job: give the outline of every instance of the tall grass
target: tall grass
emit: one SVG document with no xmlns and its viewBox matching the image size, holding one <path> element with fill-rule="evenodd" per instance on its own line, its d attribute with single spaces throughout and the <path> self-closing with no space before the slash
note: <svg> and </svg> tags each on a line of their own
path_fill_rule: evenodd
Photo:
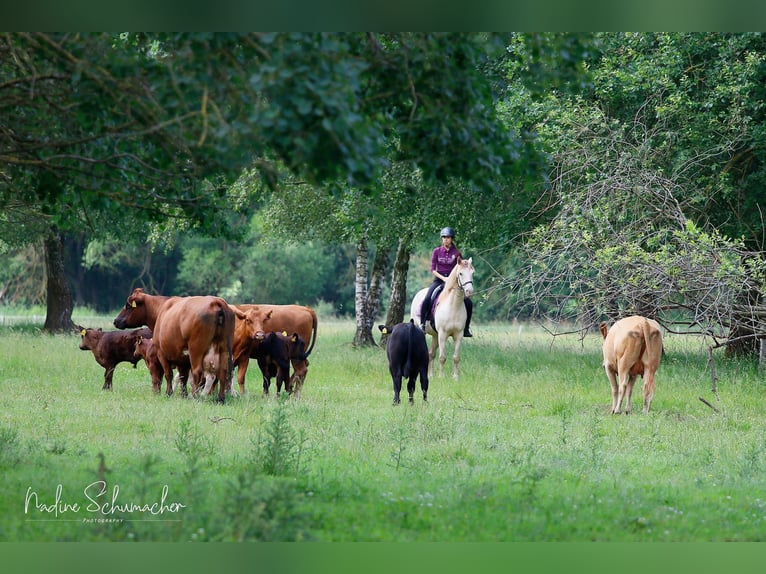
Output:
<svg viewBox="0 0 766 574">
<path fill-rule="evenodd" d="M 753 363 L 717 359 L 719 400 L 712 396 L 704 346 L 696 339 L 668 336 L 651 414 L 640 415 L 640 386 L 634 394 L 634 416 L 609 416 L 610 390 L 601 365 L 599 338 L 556 338 L 514 326 L 476 326 L 476 336 L 462 345 L 461 380 L 432 377 L 428 403 L 392 406 L 393 391 L 383 349 L 353 349 L 351 322 L 322 322 L 301 401 L 261 397 L 258 369 L 250 370 L 246 396 L 228 398 L 226 404 L 153 394 L 146 367 L 123 364 L 116 369 L 113 392 L 102 391 L 103 372 L 90 353 L 78 350 L 79 336 L 53 336 L 12 328 L 0 329 L 0 459 L 0 541 L 105 540 L 207 541 L 212 540 L 438 541 L 684 541 L 763 540 L 766 536 L 766 461 L 763 375 Z M 165 505 L 177 504 L 176 511 L 124 510 L 127 502 L 147 507 L 164 499 Z M 54 507 L 60 484 L 60 504 L 79 504 L 79 511 L 49 512 L 34 502 Z M 718 414 L 697 399 L 702 395 L 720 410 Z M 94 482 L 94 503 L 84 490 Z M 38 496 L 24 510 L 30 490 Z"/>
</svg>

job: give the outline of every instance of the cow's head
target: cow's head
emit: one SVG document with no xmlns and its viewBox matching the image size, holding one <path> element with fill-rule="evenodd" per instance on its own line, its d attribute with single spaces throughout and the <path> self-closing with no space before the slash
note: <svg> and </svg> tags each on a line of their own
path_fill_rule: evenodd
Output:
<svg viewBox="0 0 766 574">
<path fill-rule="evenodd" d="M 103 334 L 102 328 L 96 329 L 79 327 L 80 330 L 81 340 L 79 347 L 82 350 L 92 350 L 97 346 Z"/>
<path fill-rule="evenodd" d="M 296 360 L 305 361 L 307 357 L 305 351 L 305 341 L 296 333 L 292 334 L 289 339 L 289 344 L 290 358 Z"/>
<path fill-rule="evenodd" d="M 271 318 L 273 312 L 271 310 L 264 314 L 263 311 L 256 307 L 245 310 L 237 309 L 235 311 L 237 318 L 243 321 L 248 338 L 260 342 L 265 338 L 266 332 L 265 326 Z"/>
<path fill-rule="evenodd" d="M 153 345 L 153 339 L 139 336 L 135 338 L 134 353 L 134 358 L 138 359 L 141 358 L 147 359 Z"/>
<path fill-rule="evenodd" d="M 114 326 L 120 329 L 138 327 L 147 324 L 147 313 L 145 305 L 145 294 L 141 288 L 136 288 L 127 299 L 125 306 L 114 320 Z"/>
</svg>

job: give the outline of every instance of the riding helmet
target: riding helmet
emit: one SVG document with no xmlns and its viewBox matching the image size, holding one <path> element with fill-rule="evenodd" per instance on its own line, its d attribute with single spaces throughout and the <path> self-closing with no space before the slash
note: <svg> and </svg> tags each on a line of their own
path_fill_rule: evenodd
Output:
<svg viewBox="0 0 766 574">
<path fill-rule="evenodd" d="M 446 227 L 441 230 L 441 232 L 440 236 L 443 237 L 452 237 L 454 240 L 455 234 L 454 230 L 450 227 Z"/>
</svg>

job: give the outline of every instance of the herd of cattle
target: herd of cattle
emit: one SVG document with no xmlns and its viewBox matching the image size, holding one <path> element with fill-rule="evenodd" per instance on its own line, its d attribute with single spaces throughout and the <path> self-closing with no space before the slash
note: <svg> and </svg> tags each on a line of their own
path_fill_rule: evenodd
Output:
<svg viewBox="0 0 766 574">
<path fill-rule="evenodd" d="M 187 380 L 191 374 L 191 395 L 208 395 L 218 386 L 217 400 L 224 403 L 226 394 L 232 391 L 233 367 L 237 366 L 239 391 L 245 393 L 245 377 L 250 359 L 256 359 L 262 374 L 264 394 L 268 394 L 271 379 L 276 377 L 277 393 L 284 386 L 287 392 L 299 397 L 307 374 L 308 358 L 316 342 L 317 316 L 312 308 L 296 305 L 229 305 L 223 298 L 211 296 L 173 297 L 150 295 L 136 287 L 113 323 L 120 330 L 134 328 L 129 331 L 108 331 L 79 327 L 81 336 L 80 349 L 92 351 L 97 362 L 105 369 L 103 389 L 111 389 L 114 369 L 121 362 L 137 363 L 144 360 L 150 372 L 154 391 L 159 393 L 164 375 L 167 395 L 173 394 L 174 368 L 183 395 L 187 396 Z"/>
<path fill-rule="evenodd" d="M 121 362 L 137 363 L 144 360 L 150 372 L 154 391 L 159 393 L 164 375 L 167 395 L 173 394 L 173 370 L 177 369 L 182 395 L 187 396 L 187 380 L 191 373 L 191 395 L 208 395 L 218 386 L 218 402 L 224 402 L 226 394 L 232 392 L 233 368 L 237 366 L 237 380 L 240 394 L 245 392 L 245 378 L 250 359 L 256 359 L 262 375 L 264 394 L 268 394 L 272 377 L 276 377 L 277 394 L 283 388 L 299 398 L 307 373 L 309 356 L 316 342 L 317 316 L 313 308 L 296 305 L 229 305 L 223 298 L 211 296 L 173 297 L 150 295 L 136 287 L 113 323 L 121 332 L 79 327 L 81 335 L 80 350 L 91 350 L 97 362 L 105 369 L 103 389 L 111 389 L 114 369 Z M 643 411 L 648 414 L 654 394 L 655 378 L 663 350 L 661 329 L 656 321 L 638 315 L 618 320 L 610 329 L 605 322 L 600 325 L 603 342 L 603 364 L 612 389 L 612 414 L 619 414 L 624 399 L 626 413 L 630 412 L 633 387 L 637 376 L 643 376 Z M 411 321 L 393 326 L 379 325 L 381 332 L 387 335 L 387 355 L 394 393 L 394 404 L 399 404 L 403 378 L 407 380 L 408 402 L 413 403 L 416 384 L 419 377 L 424 402 L 427 398 L 430 358 L 424 332 Z"/>
</svg>

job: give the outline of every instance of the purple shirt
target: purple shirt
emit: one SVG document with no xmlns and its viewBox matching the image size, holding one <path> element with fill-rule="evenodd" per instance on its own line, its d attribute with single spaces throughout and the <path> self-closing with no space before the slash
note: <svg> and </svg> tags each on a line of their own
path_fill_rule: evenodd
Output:
<svg viewBox="0 0 766 574">
<path fill-rule="evenodd" d="M 442 275 L 448 276 L 457 263 L 457 258 L 463 256 L 454 244 L 448 249 L 445 249 L 444 246 L 440 246 L 434 249 L 432 254 L 431 271 L 435 270 Z"/>
</svg>

